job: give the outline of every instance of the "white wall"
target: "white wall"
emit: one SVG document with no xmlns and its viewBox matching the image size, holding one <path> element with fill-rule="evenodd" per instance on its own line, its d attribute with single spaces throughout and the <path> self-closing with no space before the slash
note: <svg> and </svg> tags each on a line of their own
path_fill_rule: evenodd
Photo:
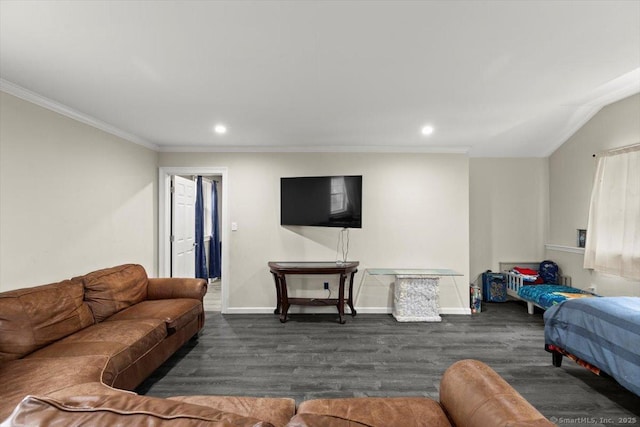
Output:
<svg viewBox="0 0 640 427">
<path fill-rule="evenodd" d="M 548 243 L 566 246 L 577 246 L 577 229 L 587 229 L 587 223 L 591 191 L 595 172 L 596 159 L 592 155 L 599 152 L 640 142 L 640 93 L 605 107 L 600 111 L 549 157 L 550 205 L 550 226 Z M 583 268 L 583 254 L 546 250 L 546 256 L 551 259 L 558 259 L 565 273 L 572 276 L 574 286 L 584 288 L 595 285 L 597 292 L 603 295 L 625 295 L 640 296 L 640 283 L 613 276 L 606 276 Z"/>
<path fill-rule="evenodd" d="M 585 228 L 595 163 L 592 153 L 640 142 L 640 94 L 605 107 L 548 159 L 470 159 L 462 155 L 406 154 L 254 153 L 157 153 L 12 96 L 0 92 L 0 291 L 49 282 L 124 262 L 142 263 L 151 275 L 157 274 L 157 166 L 228 166 L 230 177 L 230 216 L 241 228 L 230 234 L 230 307 L 235 311 L 264 309 L 276 303 L 266 261 L 274 259 L 335 259 L 338 229 L 279 226 L 279 177 L 284 176 L 364 174 L 364 229 L 351 231 L 350 258 L 362 261 L 357 277 L 358 305 L 366 310 L 382 310 L 391 307 L 390 278 L 364 275 L 366 267 L 439 267 L 459 270 L 465 277 L 443 280 L 442 303 L 445 310 L 467 309 L 467 285 L 486 269 L 497 270 L 499 261 L 556 260 L 579 288 L 595 284 L 604 295 L 640 295 L 640 284 L 615 277 L 606 277 L 582 269 L 582 254 L 544 250 L 544 243 L 575 246 L 576 228 Z M 298 284 L 300 293 L 315 293 L 324 279 L 310 278 Z M 464 298 L 461 304 L 454 289 Z"/>
<path fill-rule="evenodd" d="M 151 276 L 157 271 L 157 153 L 0 91 L 0 291 L 54 282 L 97 269 L 130 262 L 143 264 Z"/>
<path fill-rule="evenodd" d="M 311 227 L 280 227 L 280 177 L 347 174 L 363 175 L 363 228 L 351 230 L 349 259 L 360 261 L 361 265 L 356 277 L 357 307 L 364 311 L 382 311 L 391 308 L 390 285 L 393 278 L 365 275 L 366 268 L 387 267 L 402 267 L 451 268 L 465 275 L 454 279 L 443 279 L 441 287 L 441 304 L 445 312 L 468 312 L 469 219 L 468 159 L 465 155 L 332 153 L 159 153 L 159 165 L 165 167 L 228 167 L 228 197 L 230 221 L 238 223 L 238 231 L 222 230 L 230 235 L 229 312 L 272 311 L 276 301 L 274 284 L 266 263 L 271 260 L 335 260 L 339 229 Z M 310 277 L 291 287 L 301 293 L 323 295 L 322 277 Z"/>
<path fill-rule="evenodd" d="M 544 158 L 471 158 L 470 163 L 470 268 L 471 281 L 475 281 L 481 273 L 489 269 L 499 271 L 499 262 L 527 262 L 542 261 L 544 256 L 544 245 L 548 227 L 548 160 Z"/>
</svg>

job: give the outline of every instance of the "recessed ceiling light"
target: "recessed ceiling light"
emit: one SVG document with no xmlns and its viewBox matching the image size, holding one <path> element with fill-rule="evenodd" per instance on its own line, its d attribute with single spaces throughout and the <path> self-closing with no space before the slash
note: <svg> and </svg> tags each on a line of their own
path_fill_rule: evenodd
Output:
<svg viewBox="0 0 640 427">
<path fill-rule="evenodd" d="M 429 125 L 425 125 L 427 126 L 422 127 L 421 132 L 424 135 L 431 135 L 434 131 L 434 130 L 433 126 Z"/>
<path fill-rule="evenodd" d="M 215 125 L 214 130 L 215 133 L 220 134 L 225 134 L 227 131 L 227 127 L 221 124 L 217 124 L 219 125 Z"/>
</svg>

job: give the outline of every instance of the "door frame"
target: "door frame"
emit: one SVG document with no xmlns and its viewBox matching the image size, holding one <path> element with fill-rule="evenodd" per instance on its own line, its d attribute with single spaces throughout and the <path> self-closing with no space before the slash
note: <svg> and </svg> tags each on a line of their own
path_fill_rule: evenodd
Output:
<svg viewBox="0 0 640 427">
<path fill-rule="evenodd" d="M 228 212 L 228 193 L 229 183 L 227 167 L 159 167 L 158 192 L 158 222 L 159 226 L 158 235 L 158 277 L 169 277 L 171 269 L 171 248 L 170 244 L 171 226 L 171 175 L 210 175 L 221 176 L 222 180 L 221 187 L 222 194 L 221 211 L 221 220 L 220 229 L 222 230 L 221 243 L 222 248 L 221 253 L 222 268 L 221 275 L 221 312 L 226 314 L 228 307 L 228 293 L 227 288 L 229 281 L 229 235 L 228 230 L 230 230 Z"/>
</svg>

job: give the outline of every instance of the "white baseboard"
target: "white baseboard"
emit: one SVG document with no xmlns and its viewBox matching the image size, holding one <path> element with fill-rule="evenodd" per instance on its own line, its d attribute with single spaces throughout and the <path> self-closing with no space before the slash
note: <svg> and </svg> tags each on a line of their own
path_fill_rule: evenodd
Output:
<svg viewBox="0 0 640 427">
<path fill-rule="evenodd" d="M 223 314 L 274 314 L 275 307 L 229 307 Z M 324 314 L 329 313 L 329 314 L 336 313 L 336 307 L 295 306 L 289 307 L 289 314 L 320 313 Z M 363 314 L 392 314 L 392 307 L 356 307 L 356 312 Z M 471 315 L 471 308 L 451 307 L 444 307 L 440 309 L 440 314 L 463 315 Z M 350 310 L 345 307 L 345 313 L 350 315 Z"/>
<path fill-rule="evenodd" d="M 203 307 L 205 311 L 219 311 L 221 310 L 219 302 L 218 303 L 212 302 L 214 303 L 208 303 L 206 299 L 203 302 Z"/>
<path fill-rule="evenodd" d="M 314 313 L 319 314 L 333 314 L 338 312 L 335 306 L 326 307 L 306 306 L 290 306 L 288 314 L 310 314 Z M 275 307 L 229 307 L 223 314 L 274 314 Z M 345 313 L 350 314 L 349 308 L 345 306 Z M 360 313 L 360 309 L 356 307 L 356 311 Z M 382 311 L 378 311 L 375 313 L 383 313 Z"/>
<path fill-rule="evenodd" d="M 392 308 L 390 307 L 355 307 L 357 313 L 368 314 L 391 314 L 392 312 Z"/>
<path fill-rule="evenodd" d="M 274 314 L 275 307 L 228 307 L 222 314 Z"/>
<path fill-rule="evenodd" d="M 471 315 L 471 309 L 469 308 L 455 307 L 444 307 L 440 309 L 440 314 L 462 315 Z"/>
</svg>

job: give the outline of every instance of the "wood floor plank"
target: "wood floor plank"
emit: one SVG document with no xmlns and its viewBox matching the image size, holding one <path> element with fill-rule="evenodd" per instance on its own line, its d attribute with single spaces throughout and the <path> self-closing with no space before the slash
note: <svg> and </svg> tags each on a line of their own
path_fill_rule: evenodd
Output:
<svg viewBox="0 0 640 427">
<path fill-rule="evenodd" d="M 276 315 L 222 315 L 217 312 L 208 312 L 205 328 L 197 341 L 188 343 L 147 379 L 138 389 L 138 393 L 161 397 L 196 394 L 292 397 L 299 403 L 306 399 L 375 396 L 424 396 L 438 399 L 439 380 L 446 368 L 457 360 L 472 358 L 486 362 L 546 416 L 561 424 L 597 426 L 640 425 L 640 398 L 608 378 L 599 377 L 565 358 L 561 368 L 552 367 L 550 354 L 544 351 L 544 327 L 541 313 L 528 315 L 523 304 L 516 302 L 484 304 L 482 312 L 472 316 L 443 315 L 441 323 L 399 323 L 390 315 L 359 314 L 355 317 L 348 316 L 346 325 L 337 324 L 335 315 L 292 315 L 290 321 L 282 325 Z"/>
</svg>

